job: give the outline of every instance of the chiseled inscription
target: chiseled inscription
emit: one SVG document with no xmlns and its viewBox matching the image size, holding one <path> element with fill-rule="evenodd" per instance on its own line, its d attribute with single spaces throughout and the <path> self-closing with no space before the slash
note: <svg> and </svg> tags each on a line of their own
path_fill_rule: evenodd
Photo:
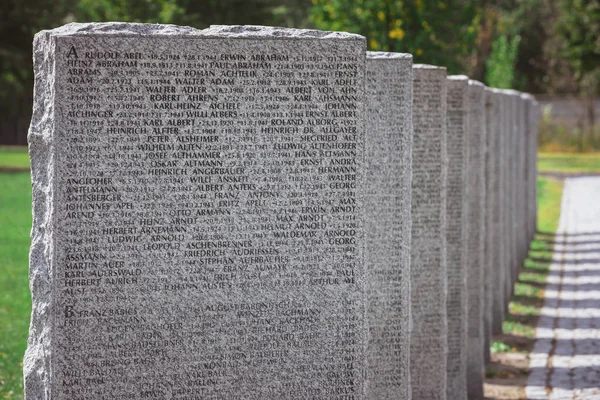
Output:
<svg viewBox="0 0 600 400">
<path fill-rule="evenodd" d="M 57 197 L 56 312 L 55 398 L 184 399 L 216 398 L 226 392 L 231 399 L 275 398 L 360 399 L 362 344 L 362 201 L 358 192 L 363 172 L 363 144 L 364 48 L 358 40 L 337 41 L 335 53 L 316 41 L 209 39 L 205 38 L 61 37 L 56 44 L 60 125 L 57 130 Z"/>
</svg>

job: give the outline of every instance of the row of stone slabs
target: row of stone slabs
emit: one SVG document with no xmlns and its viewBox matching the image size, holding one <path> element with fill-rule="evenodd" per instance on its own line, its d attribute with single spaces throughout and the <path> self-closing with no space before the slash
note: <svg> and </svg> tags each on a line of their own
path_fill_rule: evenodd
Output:
<svg viewBox="0 0 600 400">
<path fill-rule="evenodd" d="M 33 221 L 30 273 L 33 302 L 30 336 L 24 362 L 25 387 L 27 399 L 461 399 L 482 397 L 485 340 L 501 323 L 517 268 L 535 225 L 535 126 L 537 107 L 531 96 L 490 89 L 463 76 L 447 76 L 445 68 L 412 64 L 412 55 L 366 52 L 365 38 L 354 34 L 259 27 L 212 27 L 203 31 L 173 26 L 111 23 L 107 24 L 71 24 L 35 36 L 35 104 L 29 137 L 33 191 Z"/>
</svg>

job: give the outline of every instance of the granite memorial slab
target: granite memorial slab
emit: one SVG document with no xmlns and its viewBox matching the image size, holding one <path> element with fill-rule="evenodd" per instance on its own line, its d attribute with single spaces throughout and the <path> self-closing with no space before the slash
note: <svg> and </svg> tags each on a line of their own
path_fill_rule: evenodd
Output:
<svg viewBox="0 0 600 400">
<path fill-rule="evenodd" d="M 447 75 L 446 68 L 420 64 L 414 64 L 413 69 L 413 115 L 412 216 L 411 259 L 411 302 L 413 326 L 411 336 L 411 383 L 413 400 L 437 400 L 446 398 L 447 352 L 447 319 L 446 300 L 447 284 L 446 261 L 446 188 L 447 182 L 446 81 Z"/>
<path fill-rule="evenodd" d="M 523 256 L 523 261 L 526 259 L 531 239 L 530 234 L 531 230 L 529 214 L 529 208 L 530 194 L 529 187 L 531 183 L 531 177 L 529 173 L 530 169 L 530 162 L 531 156 L 530 151 L 531 145 L 530 140 L 531 138 L 529 133 L 531 128 L 530 125 L 531 102 L 532 96 L 526 93 L 522 93 L 521 96 L 522 111 L 523 115 L 522 132 L 523 155 L 522 176 L 522 212 L 523 218 L 522 222 L 523 226 L 523 243 L 524 247 Z"/>
<path fill-rule="evenodd" d="M 28 348 L 24 360 L 25 392 L 28 399 L 193 399 L 206 398 L 253 399 L 365 399 L 366 291 L 364 256 L 365 102 L 365 38 L 352 34 L 261 27 L 217 26 L 206 30 L 160 25 L 108 23 L 104 24 L 73 24 L 36 34 L 34 45 L 35 73 L 35 104 L 29 136 L 33 189 L 33 221 L 30 272 L 33 306 Z"/>
<path fill-rule="evenodd" d="M 489 248 L 494 250 L 489 253 L 488 264 L 491 268 L 492 282 L 490 286 L 492 291 L 491 314 L 491 326 L 492 334 L 502 333 L 502 324 L 504 320 L 505 288 L 506 271 L 505 267 L 506 259 L 503 236 L 505 166 L 504 165 L 504 137 L 502 129 L 503 119 L 503 94 L 497 89 L 491 89 L 492 94 L 488 95 L 487 124 L 489 149 L 495 148 L 490 169 L 493 183 L 490 187 L 491 193 L 488 197 L 489 201 L 487 208 L 492 214 L 488 236 Z"/>
<path fill-rule="evenodd" d="M 366 157 L 367 161 L 365 209 L 366 246 L 365 255 L 367 274 L 367 320 L 369 336 L 367 351 L 367 399 L 410 399 L 410 271 L 412 147 L 412 55 L 399 53 L 367 52 L 366 71 L 367 124 Z"/>
<path fill-rule="evenodd" d="M 469 91 L 468 77 L 461 75 L 447 77 L 447 150 L 448 154 L 447 197 L 447 228 L 446 232 L 447 250 L 447 283 L 448 287 L 447 298 L 448 338 L 447 383 L 447 399 L 460 400 L 467 400 L 467 380 L 466 376 L 467 362 L 467 289 L 466 272 L 467 198 L 467 167 L 468 121 Z"/>
<path fill-rule="evenodd" d="M 498 223 L 499 217 L 499 210 L 498 201 L 500 180 L 498 175 L 499 171 L 497 160 L 499 151 L 499 136 L 497 132 L 497 123 L 498 105 L 496 89 L 486 87 L 484 92 L 485 104 L 486 137 L 485 182 L 485 217 L 484 270 L 485 291 L 484 298 L 485 302 L 484 309 L 484 360 L 487 365 L 491 360 L 490 348 L 492 333 L 493 307 L 495 293 L 498 287 L 497 283 L 501 281 L 498 272 L 498 264 L 501 256 L 498 244 L 500 240 Z"/>
<path fill-rule="evenodd" d="M 477 81 L 469 80 L 469 108 L 468 173 L 467 181 L 468 187 L 468 195 L 467 266 L 468 342 L 467 390 L 469 398 L 483 398 L 484 358 L 483 350 L 484 342 L 484 312 L 485 302 L 484 298 L 485 276 L 484 256 L 485 234 L 485 161 L 486 138 L 484 85 Z"/>
</svg>

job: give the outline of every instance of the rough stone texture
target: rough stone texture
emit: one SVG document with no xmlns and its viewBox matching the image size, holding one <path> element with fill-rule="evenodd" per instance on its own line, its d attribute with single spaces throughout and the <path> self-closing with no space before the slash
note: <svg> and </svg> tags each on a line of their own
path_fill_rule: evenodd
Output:
<svg viewBox="0 0 600 400">
<path fill-rule="evenodd" d="M 520 239 L 518 231 L 521 223 L 519 205 L 519 176 L 520 154 L 519 142 L 520 122 L 520 92 L 512 90 L 510 92 L 512 107 L 511 113 L 512 127 L 512 141 L 511 145 L 513 154 L 513 161 L 511 167 L 511 178 L 512 226 L 512 231 L 511 235 L 513 252 L 512 265 L 512 272 L 511 295 L 514 294 L 514 285 L 518 277 L 519 263 L 521 255 Z"/>
<path fill-rule="evenodd" d="M 517 207 L 517 200 L 516 190 L 517 174 L 518 152 L 516 151 L 517 145 L 518 117 L 518 106 L 519 92 L 512 90 L 503 90 L 508 106 L 505 114 L 507 123 L 505 125 L 507 141 L 507 145 L 506 149 L 508 153 L 507 164 L 507 204 L 506 215 L 508 219 L 507 224 L 506 238 L 508 249 L 506 253 L 510 258 L 508 265 L 509 277 L 506 288 L 507 300 L 506 308 L 508 305 L 508 300 L 512 296 L 517 273 L 518 257 L 518 238 L 515 232 L 519 225 Z"/>
<path fill-rule="evenodd" d="M 535 132 L 535 116 L 534 97 L 529 94 L 523 94 L 522 97 L 525 101 L 526 106 L 525 131 L 526 170 L 525 172 L 526 188 L 526 222 L 527 226 L 526 233 L 528 243 L 534 239 L 536 229 L 535 224 L 535 217 L 534 217 L 536 197 L 535 186 L 537 182 L 536 169 L 537 154 L 535 152 L 535 142 L 537 139 Z"/>
<path fill-rule="evenodd" d="M 468 159 L 468 203 L 467 260 L 468 326 L 468 348 L 467 388 L 469 398 L 478 399 L 483 397 L 484 357 L 483 351 L 484 341 L 483 323 L 485 302 L 484 297 L 484 281 L 485 207 L 485 158 L 486 138 L 484 85 L 478 81 L 469 80 L 469 126 Z"/>
<path fill-rule="evenodd" d="M 30 271 L 33 306 L 29 343 L 23 366 L 27 399 L 220 398 L 255 399 L 365 397 L 364 364 L 367 337 L 364 317 L 366 309 L 364 259 L 364 108 L 365 38 L 351 34 L 254 27 L 214 27 L 206 31 L 170 26 L 113 23 L 109 24 L 72 24 L 36 35 L 34 46 L 36 80 L 34 113 L 29 136 L 33 186 L 33 221 Z"/>
<path fill-rule="evenodd" d="M 518 116 L 517 145 L 518 160 L 516 181 L 517 207 L 517 222 L 518 226 L 515 228 L 518 250 L 519 250 L 516 274 L 517 276 L 526 257 L 528 248 L 527 232 L 526 203 L 526 189 L 525 185 L 526 179 L 526 153 L 525 149 L 526 141 L 526 102 L 523 96 L 520 92 L 517 100 L 518 106 Z"/>
<path fill-rule="evenodd" d="M 366 89 L 368 106 L 366 152 L 367 158 L 366 231 L 367 236 L 365 254 L 368 288 L 367 322 L 369 329 L 369 339 L 367 351 L 367 398 L 374 399 L 410 398 L 410 268 L 412 148 L 412 55 L 395 53 L 367 52 L 367 79 Z"/>
<path fill-rule="evenodd" d="M 523 110 L 522 142 L 523 146 L 522 153 L 523 151 L 522 180 L 522 214 L 523 218 L 522 222 L 523 226 L 522 232 L 524 249 L 523 256 L 523 262 L 527 257 L 527 255 L 531 238 L 530 233 L 531 229 L 530 225 L 529 210 L 530 193 L 529 189 L 531 176 L 529 175 L 530 167 L 530 160 L 531 156 L 530 151 L 531 146 L 529 133 L 531 129 L 530 123 L 531 105 L 532 96 L 523 92 L 520 97 Z"/>
<path fill-rule="evenodd" d="M 411 383 L 413 400 L 433 400 L 446 399 L 447 330 L 446 303 L 447 280 L 446 269 L 446 190 L 447 167 L 446 136 L 446 68 L 418 64 L 413 67 L 414 84 L 413 89 L 413 129 L 412 227 L 411 250 L 411 301 L 413 324 L 411 335 Z"/>
<path fill-rule="evenodd" d="M 499 239 L 497 222 L 499 218 L 497 201 L 499 180 L 497 167 L 498 147 L 497 143 L 499 136 L 496 131 L 497 123 L 497 101 L 495 91 L 486 87 L 484 92 L 485 104 L 486 143 L 485 154 L 485 196 L 484 221 L 485 225 L 484 262 L 484 343 L 483 349 L 484 353 L 484 360 L 486 364 L 491 361 L 490 348 L 492 332 L 492 312 L 494 297 L 494 291 L 497 287 L 498 277 L 496 273 L 499 256 L 498 243 Z"/>
<path fill-rule="evenodd" d="M 500 90 L 502 107 L 502 118 L 501 127 L 503 155 L 503 171 L 502 176 L 503 180 L 502 184 L 503 189 L 502 208 L 503 215 L 502 220 L 502 239 L 504 251 L 504 257 L 502 266 L 505 276 L 503 283 L 504 296 L 503 310 L 505 314 L 508 310 L 508 303 L 511 295 L 512 279 L 512 228 L 511 197 L 510 184 L 512 180 L 511 170 L 513 153 L 511 145 L 511 112 L 512 108 L 511 103 L 511 98 L 506 90 Z"/>
<path fill-rule="evenodd" d="M 538 141 L 537 137 L 538 133 L 538 126 L 541 116 L 541 111 L 540 106 L 537 100 L 533 99 L 532 104 L 531 122 L 532 127 L 531 132 L 532 138 L 531 140 L 532 144 L 531 155 L 532 153 L 531 164 L 531 174 L 533 178 L 531 188 L 531 212 L 532 226 L 531 239 L 534 238 L 537 231 L 537 168 L 538 146 Z"/>
<path fill-rule="evenodd" d="M 447 226 L 446 236 L 447 244 L 447 266 L 448 284 L 447 307 L 448 329 L 447 399 L 460 400 L 467 400 L 466 380 L 467 358 L 467 292 L 466 269 L 467 201 L 467 173 L 468 113 L 468 76 L 448 76 L 447 85 L 447 147 L 448 157 Z"/>
<path fill-rule="evenodd" d="M 488 239 L 489 247 L 494 250 L 488 253 L 492 279 L 491 289 L 492 293 L 491 314 L 491 329 L 493 334 L 502 333 L 502 324 L 504 319 L 505 297 L 506 261 L 505 246 L 503 238 L 504 208 L 505 160 L 504 137 L 502 128 L 504 122 L 503 117 L 504 105 L 502 93 L 496 89 L 491 89 L 492 96 L 488 94 L 489 105 L 488 112 L 488 138 L 489 148 L 495 147 L 490 169 L 493 183 L 490 187 L 492 193 L 488 197 L 489 204 L 486 208 L 492 212 L 491 228 L 488 232 Z M 490 205 L 495 202 L 495 206 Z"/>
</svg>

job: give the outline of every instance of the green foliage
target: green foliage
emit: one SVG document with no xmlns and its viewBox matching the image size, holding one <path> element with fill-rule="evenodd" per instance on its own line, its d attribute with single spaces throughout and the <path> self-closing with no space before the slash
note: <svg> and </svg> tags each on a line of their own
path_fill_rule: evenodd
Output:
<svg viewBox="0 0 600 400">
<path fill-rule="evenodd" d="M 155 23 L 173 23 L 186 12 L 178 0 L 79 0 L 77 7 L 77 19 L 84 21 L 113 21 L 132 22 Z"/>
<path fill-rule="evenodd" d="M 498 341 L 493 341 L 495 342 L 492 342 L 490 347 L 491 351 L 495 353 L 498 352 L 504 352 L 504 353 L 513 351 L 513 348 L 502 342 Z"/>
<path fill-rule="evenodd" d="M 314 0 L 310 12 L 311 21 L 318 29 L 355 32 L 366 36 L 370 50 L 404 52 L 413 54 L 415 62 L 420 62 L 446 66 L 450 74 L 466 71 L 466 60 L 473 53 L 477 36 L 477 28 L 481 11 L 476 5 L 476 0 L 406 0 L 402 1 L 386 0 Z"/>
<path fill-rule="evenodd" d="M 570 62 L 580 83 L 581 92 L 588 95 L 600 94 L 600 0 L 561 0 L 560 7 L 562 12 L 557 22 L 556 29 L 558 35 L 563 41 L 562 55 Z"/>
<path fill-rule="evenodd" d="M 47 0 L 2 0 L 0 4 L 0 116 L 13 111 L 21 105 L 21 99 L 31 96 L 33 76 L 31 62 L 33 34 L 41 30 L 56 27 L 66 22 L 66 18 L 69 14 L 69 10 L 73 8 L 76 0 L 55 0 L 50 6 Z"/>
<path fill-rule="evenodd" d="M 486 63 L 487 70 L 485 79 L 488 86 L 504 89 L 510 89 L 514 87 L 515 79 L 515 66 L 517 58 L 520 40 L 520 36 L 515 36 L 509 40 L 506 35 L 502 35 L 496 39 L 492 45 L 492 51 Z"/>
</svg>

